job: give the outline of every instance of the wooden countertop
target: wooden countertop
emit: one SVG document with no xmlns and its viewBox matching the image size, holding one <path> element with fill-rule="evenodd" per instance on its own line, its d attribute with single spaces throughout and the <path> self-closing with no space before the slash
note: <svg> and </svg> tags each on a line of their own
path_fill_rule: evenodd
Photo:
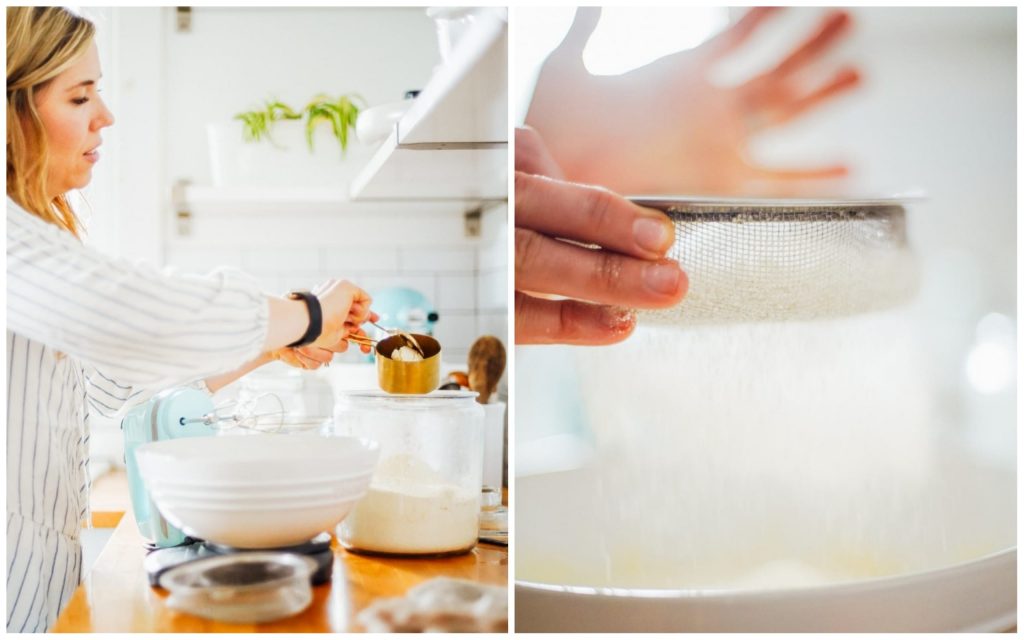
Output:
<svg viewBox="0 0 1024 640">
<path fill-rule="evenodd" d="M 130 511 L 121 519 L 108 543 L 50 632 L 327 632 L 362 631 L 355 621 L 356 614 L 379 597 L 398 597 L 418 583 L 435 577 L 444 576 L 506 586 L 508 582 L 508 548 L 482 543 L 471 553 L 451 558 L 433 559 L 400 559 L 371 557 L 348 553 L 334 541 L 335 559 L 331 583 L 314 588 L 314 599 L 310 607 L 298 615 L 271 623 L 257 624 L 232 624 L 213 621 L 172 610 L 164 604 L 168 594 L 165 590 L 150 588 L 143 567 L 146 550 Z"/>
<path fill-rule="evenodd" d="M 113 528 L 117 526 L 125 512 L 130 509 L 127 474 L 125 470 L 121 469 L 108 472 L 97 478 L 92 484 L 89 495 L 91 522 L 93 528 Z"/>
</svg>

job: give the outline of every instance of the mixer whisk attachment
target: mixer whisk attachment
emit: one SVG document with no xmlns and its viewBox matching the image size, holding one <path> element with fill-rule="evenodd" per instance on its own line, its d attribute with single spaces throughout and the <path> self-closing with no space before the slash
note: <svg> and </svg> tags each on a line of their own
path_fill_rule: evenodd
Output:
<svg viewBox="0 0 1024 640">
<path fill-rule="evenodd" d="M 262 393 L 241 401 L 232 399 L 222 402 L 212 412 L 200 417 L 186 420 L 186 423 L 201 423 L 223 431 L 239 429 L 269 433 L 284 433 L 314 431 L 322 429 L 329 423 L 329 417 L 302 415 L 286 411 L 282 399 L 275 393 Z"/>
</svg>

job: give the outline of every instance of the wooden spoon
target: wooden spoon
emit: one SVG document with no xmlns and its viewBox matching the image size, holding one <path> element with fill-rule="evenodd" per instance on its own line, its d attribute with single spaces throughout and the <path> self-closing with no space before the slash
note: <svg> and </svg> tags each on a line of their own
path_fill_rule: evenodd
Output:
<svg viewBox="0 0 1024 640">
<path fill-rule="evenodd" d="M 496 388 L 503 374 L 506 364 L 506 353 L 505 348 L 500 340 L 493 336 L 482 336 L 476 340 L 470 349 L 468 357 L 469 379 L 469 386 L 471 390 L 478 392 L 478 402 L 486 404 Z"/>
</svg>

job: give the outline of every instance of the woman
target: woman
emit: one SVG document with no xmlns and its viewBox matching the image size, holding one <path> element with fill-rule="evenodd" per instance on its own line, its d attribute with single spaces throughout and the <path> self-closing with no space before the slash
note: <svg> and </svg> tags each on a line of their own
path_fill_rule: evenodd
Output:
<svg viewBox="0 0 1024 640">
<path fill-rule="evenodd" d="M 68 201 L 67 192 L 87 185 L 98 156 L 102 130 L 114 121 L 99 95 L 100 66 L 91 22 L 63 8 L 17 7 L 7 8 L 7 260 L 8 264 L 7 339 L 7 631 L 46 631 L 78 585 L 81 573 L 80 527 L 87 515 L 89 418 L 92 412 L 114 415 L 164 387 L 192 383 L 215 390 L 274 358 L 313 369 L 347 347 L 346 339 L 371 317 L 369 295 L 349 282 L 330 280 L 311 293 L 302 292 L 286 298 L 265 295 L 251 278 L 225 270 L 206 276 L 180 275 L 109 258 L 81 244 L 81 227 Z"/>
</svg>

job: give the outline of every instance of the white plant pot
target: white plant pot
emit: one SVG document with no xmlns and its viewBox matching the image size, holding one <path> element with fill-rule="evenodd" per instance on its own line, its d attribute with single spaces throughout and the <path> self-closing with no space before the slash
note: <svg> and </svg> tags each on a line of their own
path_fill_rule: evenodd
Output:
<svg viewBox="0 0 1024 640">
<path fill-rule="evenodd" d="M 265 138 L 257 143 L 244 141 L 241 122 L 236 121 L 207 124 L 207 131 L 212 183 L 215 187 L 268 186 L 345 188 L 371 157 L 377 145 L 362 145 L 351 131 L 347 149 L 343 155 L 338 141 L 333 136 L 327 123 L 323 123 L 315 130 L 313 150 L 309 149 L 305 136 L 305 121 L 276 122 L 271 133 L 273 142 Z"/>
</svg>

